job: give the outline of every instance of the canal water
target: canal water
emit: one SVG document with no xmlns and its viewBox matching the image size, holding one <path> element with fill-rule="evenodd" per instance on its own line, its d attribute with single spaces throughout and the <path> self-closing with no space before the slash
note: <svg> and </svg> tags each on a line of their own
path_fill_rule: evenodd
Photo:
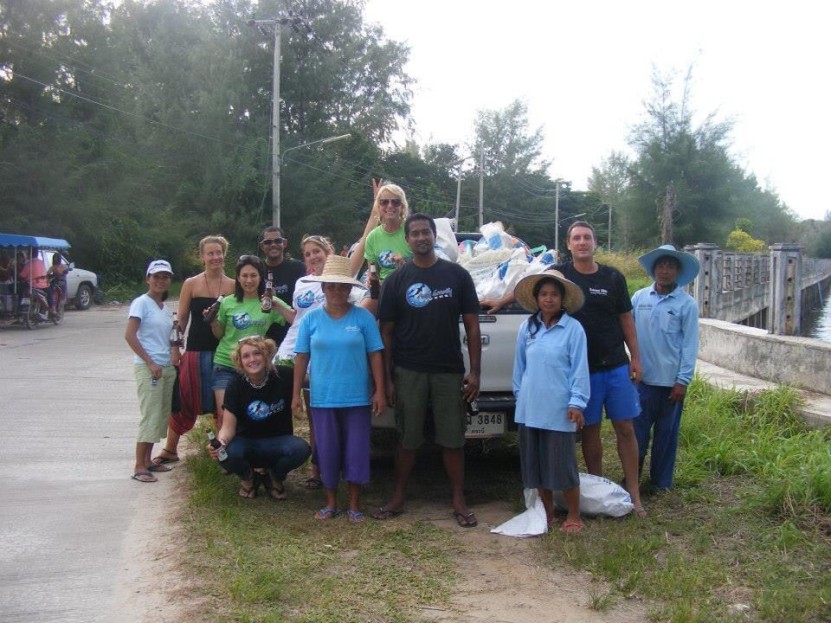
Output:
<svg viewBox="0 0 831 623">
<path fill-rule="evenodd" d="M 806 323 L 804 335 L 825 341 L 831 342 L 831 296 L 826 298 L 824 306 L 820 309 L 808 315 L 806 319 Z"/>
</svg>

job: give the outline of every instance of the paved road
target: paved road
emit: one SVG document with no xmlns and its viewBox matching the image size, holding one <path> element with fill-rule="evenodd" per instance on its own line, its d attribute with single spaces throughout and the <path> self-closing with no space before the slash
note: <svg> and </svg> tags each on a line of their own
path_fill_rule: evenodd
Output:
<svg viewBox="0 0 831 623">
<path fill-rule="evenodd" d="M 160 482 L 146 486 L 130 479 L 138 417 L 131 354 L 123 338 L 126 307 L 97 307 L 85 312 L 67 312 L 63 326 L 43 326 L 31 331 L 17 327 L 0 327 L 0 420 L 3 429 L 0 456 L 0 617 L 3 622 L 84 623 L 143 620 L 143 612 L 124 612 L 131 593 L 141 592 L 141 585 L 124 588 L 125 578 L 136 572 L 136 533 L 147 533 L 141 518 L 148 506 L 161 505 L 172 486 L 172 474 L 161 474 Z"/>
</svg>

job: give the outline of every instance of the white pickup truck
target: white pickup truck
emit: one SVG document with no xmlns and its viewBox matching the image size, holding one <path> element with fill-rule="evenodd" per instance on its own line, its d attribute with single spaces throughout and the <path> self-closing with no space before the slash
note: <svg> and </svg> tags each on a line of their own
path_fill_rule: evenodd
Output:
<svg viewBox="0 0 831 623">
<path fill-rule="evenodd" d="M 514 303 L 492 315 L 483 313 L 479 315 L 482 346 L 480 388 L 480 395 L 477 402 L 478 410 L 469 411 L 466 435 L 467 439 L 478 439 L 499 437 L 514 428 L 514 413 L 515 401 L 512 389 L 512 373 L 516 339 L 520 325 L 529 313 Z M 388 409 L 384 415 L 373 419 L 373 426 L 380 428 L 394 428 L 394 414 L 392 409 Z M 480 238 L 481 234 L 457 234 L 457 238 L 461 240 Z M 463 346 L 467 342 L 463 324 L 460 317 L 459 325 Z M 463 348 L 466 370 L 470 370 L 467 349 Z"/>
</svg>

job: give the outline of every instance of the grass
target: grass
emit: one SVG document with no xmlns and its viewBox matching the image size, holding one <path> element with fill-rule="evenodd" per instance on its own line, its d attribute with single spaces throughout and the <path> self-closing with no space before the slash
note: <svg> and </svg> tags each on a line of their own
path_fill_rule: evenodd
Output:
<svg viewBox="0 0 831 623">
<path fill-rule="evenodd" d="M 585 603 L 595 611 L 611 610 L 622 600 L 637 598 L 648 602 L 650 620 L 683 623 L 743 621 L 813 623 L 831 619 L 831 430 L 808 430 L 796 413 L 797 394 L 787 388 L 753 395 L 715 389 L 698 380 L 691 385 L 684 416 L 675 490 L 657 495 L 645 486 L 646 520 L 593 518 L 578 539 L 554 532 L 532 543 L 539 563 L 561 571 L 568 564 L 608 581 L 607 588 L 588 588 Z M 421 607 L 445 607 L 459 579 L 456 570 L 469 552 L 465 532 L 443 530 L 431 522 L 408 519 L 351 525 L 339 518 L 326 525 L 311 519 L 323 496 L 292 489 L 289 501 L 278 503 L 268 499 L 241 500 L 235 478 L 222 476 L 202 453 L 186 461 L 194 480 L 185 520 L 189 540 L 185 562 L 197 577 L 205 599 L 199 621 L 398 622 L 422 621 Z M 474 507 L 495 500 L 519 500 L 517 449 L 510 442 L 472 447 L 467 460 L 469 503 Z M 446 494 L 440 460 L 429 461 L 414 477 L 411 495 L 444 510 Z M 367 509 L 386 500 L 391 488 L 391 464 L 387 461 L 373 465 L 374 481 L 364 494 Z M 609 426 L 604 426 L 609 478 L 621 478 Z"/>
</svg>

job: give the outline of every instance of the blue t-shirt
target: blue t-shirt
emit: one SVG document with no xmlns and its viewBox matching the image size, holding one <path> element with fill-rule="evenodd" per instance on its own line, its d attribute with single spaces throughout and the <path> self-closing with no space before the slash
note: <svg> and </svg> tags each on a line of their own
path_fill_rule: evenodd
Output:
<svg viewBox="0 0 831 623">
<path fill-rule="evenodd" d="M 171 348 L 169 340 L 173 323 L 172 314 L 164 303 L 161 307 L 145 293 L 132 301 L 127 316 L 131 318 L 138 318 L 140 322 L 137 333 L 138 339 L 145 351 L 155 364 L 162 366 L 171 365 Z M 144 365 L 144 361 L 136 354 L 133 361 L 138 365 Z"/>
<path fill-rule="evenodd" d="M 296 354 L 310 354 L 309 372 L 312 407 L 330 408 L 364 406 L 371 404 L 372 381 L 367 354 L 383 350 L 383 343 L 374 316 L 365 309 L 352 305 L 347 313 L 339 319 L 332 318 L 322 306 L 304 316 L 300 323 L 295 349 Z"/>
</svg>

